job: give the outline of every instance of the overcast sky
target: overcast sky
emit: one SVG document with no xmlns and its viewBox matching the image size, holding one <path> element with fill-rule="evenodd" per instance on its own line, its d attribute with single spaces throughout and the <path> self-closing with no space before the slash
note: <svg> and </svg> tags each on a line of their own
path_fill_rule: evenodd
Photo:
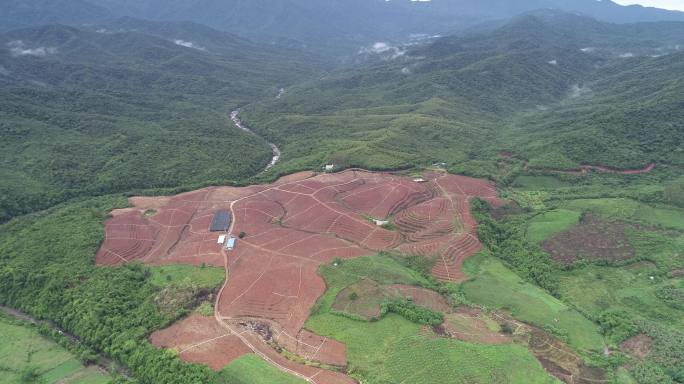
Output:
<svg viewBox="0 0 684 384">
<path fill-rule="evenodd" d="M 613 0 L 617 3 L 625 5 L 634 4 L 640 4 L 646 6 L 651 6 L 655 7 L 668 9 L 679 10 L 684 11 L 684 0 Z"/>
</svg>

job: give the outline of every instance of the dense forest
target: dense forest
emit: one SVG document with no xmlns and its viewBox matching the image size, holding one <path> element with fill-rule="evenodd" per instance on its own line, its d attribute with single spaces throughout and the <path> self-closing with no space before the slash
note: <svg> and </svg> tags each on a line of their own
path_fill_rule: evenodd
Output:
<svg viewBox="0 0 684 384">
<path fill-rule="evenodd" d="M 308 56 L 255 44 L 225 33 L 188 23 L 162 24 L 126 19 L 113 23 L 118 33 L 102 33 L 61 26 L 41 27 L 12 31 L 0 36 L 0 128 L 2 157 L 0 175 L 4 181 L 0 187 L 0 221 L 77 197 L 138 190 L 189 188 L 212 184 L 241 182 L 258 173 L 270 160 L 270 149 L 263 140 L 235 128 L 229 118 L 230 111 L 256 98 L 276 94 L 278 87 L 309 74 L 323 63 Z M 167 28 L 194 39 L 199 48 L 186 47 L 150 34 L 164 35 Z M 127 32 L 144 28 L 152 33 Z"/>
<path fill-rule="evenodd" d="M 522 16 L 501 27 L 465 36 L 446 37 L 418 47 L 399 47 L 365 67 L 339 72 L 320 81 L 299 86 L 280 99 L 253 104 L 245 111 L 245 119 L 263 135 L 282 146 L 285 154 L 280 169 L 294 169 L 332 162 L 380 169 L 423 166 L 442 161 L 461 169 L 480 169 L 479 174 L 491 177 L 493 173 L 482 169 L 495 166 L 502 151 L 526 160 L 531 168 L 573 169 L 585 164 L 609 166 L 620 169 L 639 168 L 655 161 L 666 168 L 681 168 L 682 122 L 680 95 L 682 91 L 681 67 L 682 55 L 676 48 L 682 39 L 684 24 L 642 24 L 627 26 L 602 23 L 580 16 L 545 11 Z"/>
<path fill-rule="evenodd" d="M 128 207 L 128 196 L 177 193 L 209 185 L 240 185 L 268 181 L 298 170 L 320 170 L 323 165 L 399 171 L 413 177 L 428 169 L 493 179 L 507 205 L 497 208 L 475 199 L 471 206 L 484 250 L 463 265 L 470 280 L 446 286 L 432 278 L 429 258 L 384 253 L 376 257 L 416 273 L 420 285 L 438 291 L 456 303 L 503 311 L 564 341 L 589 365 L 611 371 L 613 383 L 684 383 L 683 291 L 684 203 L 684 22 L 614 24 L 575 14 L 546 10 L 494 21 L 532 8 L 526 1 L 488 12 L 498 1 L 476 2 L 468 10 L 489 22 L 470 29 L 451 28 L 463 10 L 404 1 L 385 16 L 387 1 L 364 2 L 364 18 L 327 24 L 318 16 L 352 12 L 356 1 L 289 0 L 266 10 L 267 1 L 212 2 L 206 9 L 197 3 L 113 0 L 7 2 L 11 13 L 0 15 L 0 241 L 0 304 L 53 323 L 79 339 L 75 352 L 83 361 L 112 358 L 132 377 L 116 377 L 115 383 L 236 383 L 232 378 L 203 366 L 183 363 L 174 350 L 157 349 L 148 342 L 149 335 L 186 315 L 196 307 L 197 286 L 154 276 L 154 268 L 137 263 L 116 267 L 95 267 L 94 256 L 104 237 L 103 224 L 112 209 Z M 608 228 L 632 254 L 624 260 L 555 260 L 552 247 L 579 233 L 583 239 L 605 234 L 598 229 Z M 558 5 L 616 21 L 682 18 L 680 13 L 625 9 L 611 14 L 615 3 L 590 0 L 570 4 L 544 0 L 543 4 Z M 382 301 L 384 320 L 401 318 L 406 328 L 441 324 L 445 316 L 403 298 Z M 620 348 L 637 335 L 652 341 L 650 355 L 638 360 Z M 340 323 L 355 321 L 314 306 L 313 314 L 335 335 Z M 231 22 L 226 32 L 190 22 L 148 21 L 124 16 L 133 13 L 160 20 L 186 17 L 216 26 Z M 235 127 L 228 117 L 236 108 L 256 136 Z M 282 152 L 279 164 L 263 173 L 272 155 L 268 142 L 276 143 Z M 242 18 L 221 11 L 228 4 L 241 5 Z M 411 25 L 424 25 L 429 19 L 433 28 L 414 35 Z M 652 172 L 640 174 L 619 173 L 651 164 Z M 590 349 L 574 341 L 576 335 L 592 339 Z M 603 171 L 579 168 L 585 165 L 604 166 Z M 410 7 L 425 5 L 417 18 Z M 248 28 L 257 20 L 266 21 L 261 28 Z M 348 59 L 339 64 L 341 51 Z"/>
</svg>

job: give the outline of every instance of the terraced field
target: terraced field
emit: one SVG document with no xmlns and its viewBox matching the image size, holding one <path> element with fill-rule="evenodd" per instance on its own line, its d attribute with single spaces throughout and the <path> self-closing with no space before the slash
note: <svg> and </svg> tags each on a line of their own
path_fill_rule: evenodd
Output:
<svg viewBox="0 0 684 384">
<path fill-rule="evenodd" d="M 466 278 L 460 270 L 464 260 L 480 250 L 481 245 L 476 236 L 476 223 L 469 211 L 469 199 L 478 197 L 499 205 L 495 187 L 491 182 L 439 172 L 425 172 L 422 183 L 400 175 L 356 170 L 332 174 L 301 173 L 288 176 L 271 185 L 259 185 L 242 188 L 212 187 L 171 197 L 131 198 L 132 208 L 115 211 L 106 225 L 106 237 L 97 256 L 98 264 L 115 265 L 137 260 L 156 265 L 179 264 L 224 266 L 230 277 L 218 295 L 215 307 L 218 328 L 208 333 L 198 330 L 198 323 L 189 319 L 152 337 L 156 345 L 175 348 L 189 361 L 206 363 L 217 369 L 251 350 L 278 368 L 310 382 L 347 383 L 351 379 L 341 374 L 288 361 L 271 346 L 276 345 L 303 360 L 314 364 L 343 370 L 347 365 L 346 345 L 302 329 L 312 307 L 327 287 L 317 271 L 321 264 L 392 250 L 411 255 L 419 255 L 435 261 L 432 273 L 438 279 L 455 283 Z M 208 231 L 213 213 L 220 209 L 230 209 L 233 215 L 233 222 L 229 232 L 239 237 L 235 249 L 228 251 L 216 243 L 220 233 Z M 212 356 L 219 354 L 231 357 L 217 362 Z M 376 225 L 375 220 L 391 222 L 391 227 Z"/>
</svg>

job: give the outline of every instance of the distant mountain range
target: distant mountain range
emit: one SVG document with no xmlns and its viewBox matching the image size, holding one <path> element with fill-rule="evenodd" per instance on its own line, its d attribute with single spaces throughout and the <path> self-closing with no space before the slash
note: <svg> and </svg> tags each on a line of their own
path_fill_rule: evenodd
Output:
<svg viewBox="0 0 684 384">
<path fill-rule="evenodd" d="M 684 60 L 684 22 L 612 24 L 573 14 L 547 10 L 538 11 L 515 18 L 499 28 L 460 36 L 448 36 L 423 44 L 382 48 L 376 53 L 377 61 L 330 75 L 319 81 L 292 88 L 280 100 L 267 100 L 246 108 L 244 118 L 262 135 L 279 144 L 285 153 L 297 153 L 297 157 L 284 160 L 280 167 L 301 167 L 304 161 L 311 161 L 313 166 L 323 162 L 386 169 L 430 164 L 434 161 L 444 161 L 459 167 L 457 171 L 477 170 L 479 176 L 494 176 L 499 152 L 515 153 L 519 159 L 528 159 L 530 167 L 571 169 L 587 163 L 623 168 L 641 167 L 652 162 L 675 168 L 684 166 L 681 147 L 684 139 L 682 64 Z"/>
<path fill-rule="evenodd" d="M 461 30 L 485 21 L 508 18 L 521 13 L 537 9 L 555 9 L 585 14 L 603 21 L 622 23 L 650 21 L 684 21 L 684 13 L 640 6 L 621 6 L 609 0 L 436 0 L 419 2 L 407 0 L 170 0 L 62 0 L 55 1 L 36 0 L 2 0 L 3 13 L 0 17 L 0 28 L 7 29 L 19 26 L 52 23 L 78 24 L 122 16 L 131 16 L 157 20 L 186 20 L 201 23 L 259 41 L 295 47 L 313 48 L 335 53 L 348 53 L 372 42 L 389 40 L 402 41 L 411 36 L 441 34 Z"/>
</svg>

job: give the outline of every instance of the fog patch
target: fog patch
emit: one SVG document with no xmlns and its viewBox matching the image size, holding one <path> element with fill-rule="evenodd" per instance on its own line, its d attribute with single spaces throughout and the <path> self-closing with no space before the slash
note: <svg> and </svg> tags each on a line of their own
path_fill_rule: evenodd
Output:
<svg viewBox="0 0 684 384">
<path fill-rule="evenodd" d="M 206 50 L 205 48 L 194 43 L 194 42 L 182 40 L 181 39 L 177 39 L 173 42 L 177 45 L 185 47 L 203 51 L 207 51 Z"/>
<path fill-rule="evenodd" d="M 587 95 L 591 93 L 591 89 L 588 87 L 581 86 L 578 84 L 573 84 L 570 88 L 568 95 L 569 99 L 574 99 Z"/>
<path fill-rule="evenodd" d="M 57 53 L 57 47 L 42 47 L 30 48 L 26 46 L 24 42 L 20 40 L 16 40 L 8 43 L 7 46 L 9 47 L 11 55 L 14 57 L 25 56 L 34 56 L 43 57 L 48 55 Z"/>
<path fill-rule="evenodd" d="M 395 59 L 405 55 L 406 51 L 399 47 L 391 45 L 385 42 L 375 42 L 372 46 L 368 47 L 364 47 L 359 50 L 358 54 L 362 55 L 367 54 L 380 55 L 390 59 Z"/>
</svg>

